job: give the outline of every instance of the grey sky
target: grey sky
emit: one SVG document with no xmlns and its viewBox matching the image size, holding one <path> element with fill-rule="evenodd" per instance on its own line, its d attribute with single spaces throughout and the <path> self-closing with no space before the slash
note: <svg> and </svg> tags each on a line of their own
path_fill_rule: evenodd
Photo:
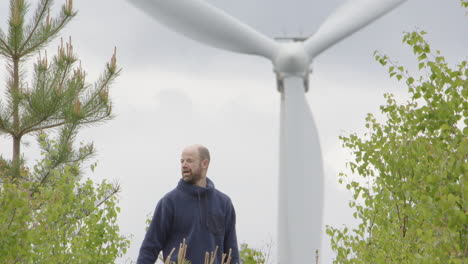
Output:
<svg viewBox="0 0 468 264">
<path fill-rule="evenodd" d="M 123 0 L 81 0 L 74 3 L 80 13 L 63 33 L 64 38 L 72 37 L 75 51 L 79 56 L 90 80 L 95 80 L 112 54 L 113 47 L 117 45 L 119 66 L 124 70 L 111 90 L 116 119 L 104 125 L 84 130 L 79 140 L 93 141 L 98 150 L 98 166 L 94 174 L 88 174 L 94 179 L 118 179 L 124 189 L 120 197 L 121 215 L 119 221 L 123 233 L 133 235 L 131 248 L 121 263 L 128 259 L 135 259 L 143 237 L 146 217 L 153 209 L 159 199 L 176 185 L 179 177 L 179 153 L 186 144 L 197 143 L 208 145 L 212 153 L 212 163 L 208 173 L 217 187 L 232 197 L 237 213 L 238 221 L 237 225 L 239 242 L 246 242 L 255 247 L 263 247 L 268 243 L 276 244 L 276 199 L 278 161 L 279 95 L 276 89 L 271 63 L 261 58 L 226 52 L 199 44 L 169 31 L 141 13 Z M 468 18 L 457 0 L 409 0 L 394 11 L 320 55 L 314 62 L 308 98 L 319 132 L 323 154 L 325 174 L 325 225 L 354 224 L 347 202 L 350 197 L 344 187 L 337 184 L 337 177 L 349 156 L 342 148 L 338 136 L 346 133 L 363 131 L 365 114 L 378 112 L 378 108 L 383 102 L 383 92 L 392 92 L 405 99 L 405 85 L 388 79 L 386 68 L 380 66 L 371 56 L 375 49 L 415 71 L 417 65 L 409 48 L 401 44 L 402 32 L 420 28 L 426 30 L 433 48 L 441 50 L 451 64 L 468 56 Z M 316 1 L 294 0 L 209 0 L 213 4 L 270 37 L 311 35 L 331 11 L 343 1 L 339 0 Z M 327 236 L 323 236 L 322 263 L 331 263 L 332 256 Z M 11 153 L 8 138 L 0 137 L 0 153 L 8 158 Z M 0 25 L 5 29 L 8 1 L 0 1 Z M 37 149 L 32 144 L 24 150 L 31 161 L 37 158 Z M 58 38 L 50 45 L 51 55 L 59 42 Z M 0 78 L 4 80 L 5 67 L 0 65 Z M 0 89 L 4 89 L 5 82 L 1 81 Z"/>
</svg>

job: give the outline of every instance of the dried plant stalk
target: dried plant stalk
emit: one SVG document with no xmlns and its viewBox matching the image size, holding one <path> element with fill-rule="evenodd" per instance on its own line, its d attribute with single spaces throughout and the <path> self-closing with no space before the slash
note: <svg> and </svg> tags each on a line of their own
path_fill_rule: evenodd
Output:
<svg viewBox="0 0 468 264">
<path fill-rule="evenodd" d="M 218 250 L 218 246 L 216 246 L 216 248 L 214 252 L 211 252 L 211 259 L 209 264 L 213 264 L 216 258 L 217 250 Z"/>
<path fill-rule="evenodd" d="M 185 238 L 184 238 L 182 243 L 180 244 L 178 254 L 178 264 L 184 264 L 185 259 L 186 255 L 187 246 Z"/>
<path fill-rule="evenodd" d="M 165 261 L 164 260 L 164 264 L 170 264 L 171 256 L 175 250 L 175 248 L 173 248 L 170 253 L 167 257 Z"/>
<path fill-rule="evenodd" d="M 226 264 L 230 264 L 232 257 L 231 258 L 232 249 L 229 249 L 229 251 L 227 259 L 225 263 Z"/>
</svg>

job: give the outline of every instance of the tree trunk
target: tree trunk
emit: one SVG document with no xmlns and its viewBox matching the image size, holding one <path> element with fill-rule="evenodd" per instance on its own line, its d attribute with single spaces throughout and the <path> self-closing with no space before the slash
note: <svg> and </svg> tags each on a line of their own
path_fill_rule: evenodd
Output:
<svg viewBox="0 0 468 264">
<path fill-rule="evenodd" d="M 13 82 L 11 87 L 11 91 L 13 104 L 13 148 L 13 156 L 12 160 L 13 170 L 13 177 L 20 177 L 20 159 L 21 155 L 20 148 L 22 134 L 21 136 L 20 131 L 20 119 L 19 114 L 20 92 L 19 69 L 19 61 L 20 61 L 18 57 L 13 57 Z"/>
<path fill-rule="evenodd" d="M 21 148 L 20 150 L 21 144 L 21 136 L 13 136 L 13 158 L 12 162 L 13 168 L 13 176 L 15 177 L 19 177 L 20 175 L 20 169 L 21 163 L 20 159 L 21 155 Z"/>
</svg>

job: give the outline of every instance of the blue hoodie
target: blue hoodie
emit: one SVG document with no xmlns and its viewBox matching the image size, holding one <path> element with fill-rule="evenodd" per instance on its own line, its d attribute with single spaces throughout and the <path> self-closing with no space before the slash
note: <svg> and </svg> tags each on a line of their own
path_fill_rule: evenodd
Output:
<svg viewBox="0 0 468 264">
<path fill-rule="evenodd" d="M 235 226 L 236 217 L 234 208 L 229 197 L 214 188 L 213 182 L 207 178 L 207 187 L 205 188 L 190 184 L 181 179 L 176 188 L 164 196 L 157 204 L 154 215 L 141 247 L 137 264 L 154 264 L 161 250 L 165 260 L 173 248 L 175 248 L 170 260 L 177 262 L 179 245 L 185 237 L 187 246 L 186 259 L 193 264 L 204 264 L 205 252 L 211 253 L 218 246 L 217 256 L 214 264 L 220 264 L 222 253 L 228 253 L 231 248 L 232 264 L 239 263 L 239 257 Z"/>
</svg>

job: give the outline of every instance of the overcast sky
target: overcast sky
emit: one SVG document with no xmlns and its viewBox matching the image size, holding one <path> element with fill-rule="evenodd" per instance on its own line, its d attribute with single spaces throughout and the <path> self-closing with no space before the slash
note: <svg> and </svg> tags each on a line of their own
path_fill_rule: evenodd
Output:
<svg viewBox="0 0 468 264">
<path fill-rule="evenodd" d="M 110 92 L 114 105 L 115 119 L 103 125 L 83 130 L 78 140 L 86 142 L 93 141 L 98 151 L 98 166 L 94 173 L 87 174 L 95 180 L 117 179 L 124 189 L 120 195 L 121 214 L 119 220 L 122 233 L 132 236 L 132 243 L 127 255 L 117 263 L 135 260 L 145 232 L 145 220 L 152 212 L 158 200 L 175 186 L 180 177 L 179 160 L 182 147 L 194 143 L 204 144 L 211 150 L 212 160 L 208 175 L 214 182 L 216 187 L 230 196 L 236 209 L 238 239 L 260 249 L 272 243 L 274 252 L 276 243 L 279 122 L 280 95 L 277 91 L 271 63 L 259 57 L 236 54 L 202 45 L 171 32 L 143 14 L 124 0 L 80 0 L 73 3 L 79 12 L 76 18 L 63 32 L 62 37 L 72 36 L 75 51 L 78 55 L 90 81 L 96 80 L 117 46 L 117 63 L 124 69 Z M 325 200 L 324 223 L 330 225 L 355 224 L 347 204 L 350 196 L 345 188 L 337 183 L 338 172 L 345 171 L 345 163 L 350 157 L 342 147 L 338 137 L 353 132 L 363 133 L 365 114 L 379 112 L 378 106 L 384 103 L 383 93 L 390 91 L 405 101 L 405 86 L 388 78 L 387 69 L 379 65 L 371 56 L 376 49 L 414 71 L 417 64 L 408 47 L 402 44 L 403 32 L 418 28 L 426 30 L 433 49 L 439 49 L 453 65 L 468 56 L 468 19 L 458 0 L 409 0 L 391 13 L 326 51 L 314 60 L 307 98 L 313 113 L 321 141 L 325 176 Z M 345 1 L 339 0 L 235 0 L 209 0 L 209 2 L 270 37 L 302 37 L 311 35 L 332 10 Z M 333 257 L 328 237 L 323 235 L 322 263 L 331 263 Z M 31 163 L 38 158 L 33 138 L 25 138 L 32 144 L 23 148 L 25 156 Z M 7 137 L 0 137 L 0 154 L 11 157 L 11 143 Z M 8 1 L 0 1 L 0 25 L 6 30 Z M 5 80 L 5 66 L 0 64 L 0 79 Z M 60 40 L 56 38 L 50 46 L 52 54 Z M 5 81 L 0 81 L 0 89 L 4 89 Z"/>
</svg>

